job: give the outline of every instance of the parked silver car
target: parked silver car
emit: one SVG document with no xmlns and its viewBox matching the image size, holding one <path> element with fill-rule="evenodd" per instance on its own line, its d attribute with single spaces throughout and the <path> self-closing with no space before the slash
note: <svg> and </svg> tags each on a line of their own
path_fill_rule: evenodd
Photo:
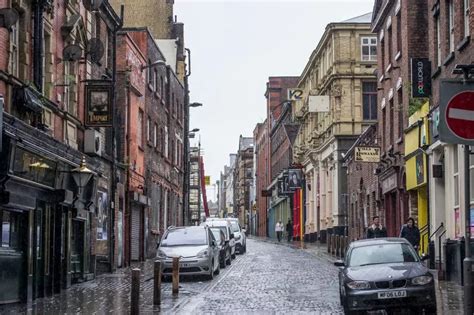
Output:
<svg viewBox="0 0 474 315">
<path fill-rule="evenodd" d="M 212 280 L 215 274 L 219 274 L 220 270 L 219 257 L 219 247 L 210 229 L 206 226 L 191 226 L 189 227 L 172 227 L 168 228 L 160 242 L 157 253 L 157 259 L 161 261 L 162 267 L 162 275 L 167 276 L 172 275 L 172 261 L 173 257 L 180 257 L 180 266 L 179 271 L 181 275 L 203 275 Z"/>
<path fill-rule="evenodd" d="M 229 246 L 231 251 L 231 255 L 232 259 L 236 259 L 236 242 L 234 233 L 232 231 L 232 226 L 230 222 L 226 219 L 222 219 L 214 218 L 210 220 L 208 219 L 200 225 L 212 227 L 219 227 L 223 231 L 225 236 L 225 241 L 229 242 Z"/>
<path fill-rule="evenodd" d="M 242 228 L 241 227 L 238 218 L 207 218 L 205 223 L 209 225 L 212 224 L 216 224 L 213 222 L 225 221 L 229 222 L 231 226 L 231 231 L 234 236 L 235 242 L 235 249 L 239 252 L 237 253 L 242 254 L 246 252 L 246 230 Z"/>
</svg>

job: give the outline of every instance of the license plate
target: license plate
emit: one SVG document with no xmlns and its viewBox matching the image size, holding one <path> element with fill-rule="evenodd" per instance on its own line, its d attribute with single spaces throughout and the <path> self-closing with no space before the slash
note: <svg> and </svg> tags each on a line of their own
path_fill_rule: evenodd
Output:
<svg viewBox="0 0 474 315">
<path fill-rule="evenodd" d="M 189 264 L 185 263 L 181 263 L 180 265 L 180 269 L 181 268 L 185 267 L 183 268 L 188 267 L 189 267 Z"/>
<path fill-rule="evenodd" d="M 407 295 L 406 291 L 405 290 L 401 290 L 399 291 L 391 291 L 379 292 L 378 295 L 378 299 L 382 299 L 399 298 L 406 297 Z"/>
</svg>

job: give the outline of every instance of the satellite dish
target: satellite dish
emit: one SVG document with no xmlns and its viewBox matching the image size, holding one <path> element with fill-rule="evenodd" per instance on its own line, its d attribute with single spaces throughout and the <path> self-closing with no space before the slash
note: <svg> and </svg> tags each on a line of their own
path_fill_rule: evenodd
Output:
<svg viewBox="0 0 474 315">
<path fill-rule="evenodd" d="M 103 1 L 104 0 L 83 0 L 83 4 L 86 9 L 86 10 L 91 11 L 97 11 L 100 7 Z"/>
<path fill-rule="evenodd" d="M 9 31 L 13 25 L 17 22 L 19 18 L 19 14 L 15 9 L 11 8 L 4 8 L 0 9 L 0 27 L 2 27 L 7 28 Z"/>
<path fill-rule="evenodd" d="M 79 60 L 82 56 L 82 49 L 79 45 L 71 44 L 64 47 L 63 52 L 63 60 L 66 61 L 75 61 Z"/>
<path fill-rule="evenodd" d="M 87 48 L 87 58 L 92 62 L 96 63 L 100 62 L 100 61 L 104 54 L 105 50 L 104 45 L 100 39 L 96 38 L 92 38 L 88 41 Z"/>
</svg>

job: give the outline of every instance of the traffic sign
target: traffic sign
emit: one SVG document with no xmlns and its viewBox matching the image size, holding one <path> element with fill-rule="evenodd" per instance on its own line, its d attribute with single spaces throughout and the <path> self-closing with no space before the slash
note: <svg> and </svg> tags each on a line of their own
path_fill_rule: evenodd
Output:
<svg viewBox="0 0 474 315">
<path fill-rule="evenodd" d="M 458 144 L 474 145 L 474 82 L 468 82 L 456 81 L 448 80 L 441 81 L 440 98 L 440 121 L 439 130 L 440 140 L 447 143 Z"/>
</svg>

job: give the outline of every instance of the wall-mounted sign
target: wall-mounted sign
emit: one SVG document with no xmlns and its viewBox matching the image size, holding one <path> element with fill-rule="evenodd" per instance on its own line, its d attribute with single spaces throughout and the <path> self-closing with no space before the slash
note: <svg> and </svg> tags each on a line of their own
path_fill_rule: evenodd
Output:
<svg viewBox="0 0 474 315">
<path fill-rule="evenodd" d="M 411 58 L 411 71 L 412 93 L 412 98 L 425 98 L 431 96 L 431 63 L 428 58 Z"/>
<path fill-rule="evenodd" d="M 289 169 L 288 172 L 288 189 L 291 191 L 293 191 L 297 189 L 302 187 L 302 170 L 300 169 Z"/>
<path fill-rule="evenodd" d="M 112 103 L 113 94 L 112 85 L 103 83 L 101 84 L 87 84 L 85 88 L 86 98 L 86 118 L 85 125 L 91 127 L 111 127 L 113 118 Z"/>
<path fill-rule="evenodd" d="M 210 176 L 204 176 L 205 184 L 207 186 L 211 185 L 211 180 Z"/>
<path fill-rule="evenodd" d="M 357 162 L 364 162 L 379 163 L 380 161 L 380 148 L 378 147 L 355 147 L 355 152 L 354 154 L 356 163 Z"/>
<path fill-rule="evenodd" d="M 303 91 L 302 89 L 294 88 L 290 88 L 286 91 L 288 92 L 287 99 L 287 100 L 292 101 L 297 101 L 302 100 L 303 96 Z"/>
<path fill-rule="evenodd" d="M 309 112 L 329 112 L 330 106 L 330 97 L 326 95 L 321 95 L 317 96 L 309 96 L 308 109 Z"/>
</svg>

